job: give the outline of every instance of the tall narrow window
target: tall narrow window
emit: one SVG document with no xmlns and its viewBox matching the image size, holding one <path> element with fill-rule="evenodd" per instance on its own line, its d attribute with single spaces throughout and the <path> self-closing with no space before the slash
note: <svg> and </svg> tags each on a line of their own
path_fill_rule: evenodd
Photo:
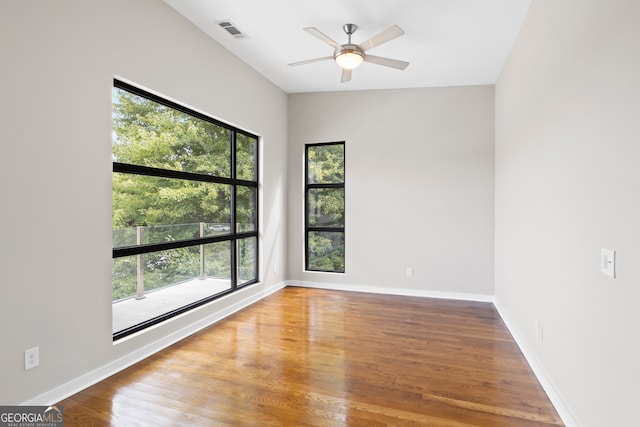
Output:
<svg viewBox="0 0 640 427">
<path fill-rule="evenodd" d="M 196 307 L 258 280 L 258 137 L 120 81 L 114 79 L 113 98 L 113 182 L 112 201 L 113 248 L 112 292 L 113 336 L 118 339 Z"/>
<path fill-rule="evenodd" d="M 305 158 L 305 269 L 310 271 L 345 272 L 345 147 L 344 142 L 334 143 L 310 144 L 306 145 Z"/>
</svg>

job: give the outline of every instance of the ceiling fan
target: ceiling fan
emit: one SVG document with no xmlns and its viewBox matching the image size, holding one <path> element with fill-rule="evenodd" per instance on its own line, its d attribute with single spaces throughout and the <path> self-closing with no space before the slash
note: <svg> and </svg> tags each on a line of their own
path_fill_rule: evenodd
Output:
<svg viewBox="0 0 640 427">
<path fill-rule="evenodd" d="M 347 82 L 351 80 L 352 70 L 364 62 L 368 62 L 393 68 L 404 70 L 409 64 L 409 62 L 371 55 L 365 52 L 370 49 L 403 35 L 404 31 L 395 24 L 365 41 L 357 45 L 351 43 L 351 37 L 358 28 L 355 24 L 346 24 L 342 27 L 348 38 L 348 42 L 341 45 L 314 27 L 308 27 L 303 30 L 335 48 L 334 55 L 287 64 L 291 66 L 296 66 L 333 59 L 342 69 L 341 82 Z"/>
</svg>

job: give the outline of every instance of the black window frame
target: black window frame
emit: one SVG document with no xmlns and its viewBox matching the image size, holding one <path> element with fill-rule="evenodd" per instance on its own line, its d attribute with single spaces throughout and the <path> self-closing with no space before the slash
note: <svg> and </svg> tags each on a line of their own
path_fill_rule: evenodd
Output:
<svg viewBox="0 0 640 427">
<path fill-rule="evenodd" d="M 116 258 L 192 246 L 196 246 L 219 242 L 230 242 L 231 274 L 231 288 L 132 326 L 113 333 L 113 340 L 115 341 L 203 305 L 252 284 L 258 283 L 260 270 L 259 233 L 260 214 L 259 209 L 259 152 L 260 140 L 259 136 L 240 129 L 130 84 L 114 78 L 112 87 L 120 89 L 224 128 L 230 131 L 230 148 L 231 178 L 223 177 L 122 163 L 114 161 L 112 172 L 213 183 L 231 185 L 230 225 L 236 224 L 236 202 L 237 188 L 241 186 L 254 188 L 255 218 L 254 230 L 238 232 L 234 226 L 230 227 L 229 233 L 224 235 L 204 237 L 190 239 L 112 248 L 112 258 Z M 255 168 L 254 181 L 241 179 L 236 179 L 236 137 L 237 133 L 255 139 Z M 240 239 L 255 238 L 254 279 L 238 284 L 238 261 L 237 256 Z"/>
<path fill-rule="evenodd" d="M 343 238 L 345 251 L 344 255 L 346 259 L 346 237 L 345 231 L 346 215 L 346 192 L 345 188 L 346 176 L 346 146 L 345 141 L 337 141 L 333 142 L 313 143 L 305 144 L 304 161 L 304 180 L 305 184 L 304 197 L 304 243 L 305 247 L 304 260 L 305 271 L 315 272 L 338 273 L 345 273 L 346 267 L 346 260 L 343 260 L 344 270 L 336 270 L 314 269 L 309 267 L 309 234 L 312 232 L 334 232 L 343 234 Z M 333 145 L 342 145 L 343 149 L 344 162 L 343 167 L 343 181 L 340 183 L 309 183 L 309 148 L 325 146 L 331 146 Z M 310 190 L 314 189 L 343 189 L 345 195 L 343 217 L 343 224 L 341 227 L 333 226 L 310 226 Z"/>
</svg>

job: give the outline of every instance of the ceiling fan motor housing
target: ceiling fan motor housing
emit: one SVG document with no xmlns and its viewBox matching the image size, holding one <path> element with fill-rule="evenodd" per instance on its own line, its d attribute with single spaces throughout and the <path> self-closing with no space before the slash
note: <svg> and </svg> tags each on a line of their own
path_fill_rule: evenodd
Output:
<svg viewBox="0 0 640 427">
<path fill-rule="evenodd" d="M 334 54 L 334 58 L 342 54 L 346 54 L 351 53 L 356 54 L 364 58 L 365 54 L 363 50 L 358 47 L 358 45 L 352 44 L 343 44 L 340 49 L 335 49 Z"/>
</svg>

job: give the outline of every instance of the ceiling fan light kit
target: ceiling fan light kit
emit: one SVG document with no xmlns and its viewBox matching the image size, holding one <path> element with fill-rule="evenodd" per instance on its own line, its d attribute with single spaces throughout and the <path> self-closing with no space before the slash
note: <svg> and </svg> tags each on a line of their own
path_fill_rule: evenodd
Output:
<svg viewBox="0 0 640 427">
<path fill-rule="evenodd" d="M 351 70 L 359 66 L 364 62 L 368 62 L 401 70 L 404 70 L 409 64 L 408 62 L 382 57 L 367 55 L 366 51 L 383 43 L 387 42 L 404 34 L 404 31 L 396 25 L 390 27 L 362 43 L 358 45 L 351 43 L 351 37 L 358 27 L 354 24 L 344 24 L 343 29 L 349 38 L 346 44 L 339 44 L 325 34 L 313 27 L 304 28 L 305 31 L 335 48 L 333 57 L 325 57 L 307 60 L 288 64 L 291 66 L 296 66 L 332 59 L 342 68 L 341 82 L 346 82 L 351 80 Z"/>
<path fill-rule="evenodd" d="M 363 63 L 365 57 L 364 52 L 360 51 L 355 45 L 349 45 L 354 47 L 352 48 L 346 47 L 334 53 L 334 60 L 341 68 L 346 69 L 353 69 L 357 67 Z"/>
</svg>

